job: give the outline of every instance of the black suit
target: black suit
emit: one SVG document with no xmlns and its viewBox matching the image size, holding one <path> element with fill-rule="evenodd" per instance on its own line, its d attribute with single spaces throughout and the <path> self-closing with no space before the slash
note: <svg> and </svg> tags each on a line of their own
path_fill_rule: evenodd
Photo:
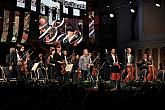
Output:
<svg viewBox="0 0 165 110">
<path fill-rule="evenodd" d="M 130 59 L 131 61 L 129 62 L 133 65 L 135 65 L 135 59 L 133 55 L 131 55 Z M 125 56 L 125 65 L 127 65 L 128 61 L 128 56 Z"/>
<path fill-rule="evenodd" d="M 141 71 L 143 69 L 148 69 L 148 61 L 143 59 L 143 61 L 142 59 L 140 63 L 140 67 Z"/>
<path fill-rule="evenodd" d="M 9 78 L 18 77 L 17 63 L 17 57 L 16 53 L 11 53 L 7 55 L 6 58 L 6 63 L 8 68 L 8 70 L 10 66 L 12 66 L 12 70 L 9 70 L 9 76 L 8 75 Z"/>
<path fill-rule="evenodd" d="M 62 54 L 60 55 L 56 52 L 53 57 L 53 58 L 55 62 L 55 76 L 58 81 L 62 81 L 62 76 L 61 69 L 62 71 L 61 65 L 58 61 L 62 62 L 63 59 L 62 58 L 63 55 Z"/>
<path fill-rule="evenodd" d="M 127 66 L 131 66 L 132 65 L 132 66 L 135 66 L 135 59 L 133 55 L 131 55 L 131 57 L 130 57 L 130 62 L 129 62 L 130 64 L 128 64 L 128 55 L 125 56 L 125 58 L 124 58 L 124 63 L 123 64 L 124 64 L 124 68 L 126 70 L 125 73 L 122 76 L 123 79 L 130 80 L 130 77 L 131 79 L 134 77 L 135 73 L 133 72 L 133 76 L 128 74 L 128 71 L 127 71 Z M 132 69 L 132 67 L 131 68 Z M 133 71 L 131 70 L 131 71 Z M 132 73 L 132 72 L 131 72 Z M 127 79 L 128 78 L 128 79 Z"/>
</svg>

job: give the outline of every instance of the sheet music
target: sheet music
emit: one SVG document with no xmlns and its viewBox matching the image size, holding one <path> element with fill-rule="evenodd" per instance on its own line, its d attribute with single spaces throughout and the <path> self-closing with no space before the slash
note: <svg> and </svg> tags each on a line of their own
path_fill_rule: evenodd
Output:
<svg viewBox="0 0 165 110">
<path fill-rule="evenodd" d="M 39 64 L 40 63 L 35 63 L 32 68 L 31 70 L 34 71 L 36 70 Z"/>
</svg>

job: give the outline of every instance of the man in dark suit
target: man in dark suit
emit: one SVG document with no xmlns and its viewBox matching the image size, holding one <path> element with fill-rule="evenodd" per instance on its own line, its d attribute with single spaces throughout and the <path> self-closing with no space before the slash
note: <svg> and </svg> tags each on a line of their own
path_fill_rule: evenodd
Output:
<svg viewBox="0 0 165 110">
<path fill-rule="evenodd" d="M 17 68 L 17 57 L 16 53 L 15 48 L 11 47 L 10 50 L 10 52 L 11 53 L 7 54 L 6 59 L 6 63 L 9 70 L 9 73 L 8 78 L 14 78 L 18 77 Z"/>
<path fill-rule="evenodd" d="M 109 56 L 109 62 L 111 70 L 111 80 L 115 81 L 119 81 L 120 79 L 120 66 L 118 62 L 118 57 L 116 53 L 116 51 L 113 47 L 111 50 L 111 54 Z"/>
</svg>

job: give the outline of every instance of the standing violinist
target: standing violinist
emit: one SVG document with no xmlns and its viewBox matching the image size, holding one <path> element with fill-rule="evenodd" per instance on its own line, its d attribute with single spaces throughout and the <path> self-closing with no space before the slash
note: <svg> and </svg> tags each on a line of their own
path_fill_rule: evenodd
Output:
<svg viewBox="0 0 165 110">
<path fill-rule="evenodd" d="M 134 80 L 135 76 L 135 72 L 134 67 L 135 63 L 134 65 L 135 61 L 134 56 L 131 54 L 132 50 L 131 48 L 127 48 L 126 51 L 125 59 L 126 71 L 126 75 L 127 73 L 125 80 L 127 82 L 130 80 Z"/>
<path fill-rule="evenodd" d="M 64 63 L 66 66 L 69 62 L 67 58 L 68 58 L 68 54 L 67 50 L 63 50 L 62 54 L 63 52 L 62 57 L 64 61 Z M 68 72 L 64 73 L 66 74 L 61 74 L 63 75 L 63 79 L 64 83 L 68 83 L 69 81 L 70 76 L 69 78 L 70 73 Z"/>
<path fill-rule="evenodd" d="M 40 78 L 47 78 L 47 74 L 45 66 L 45 58 L 42 53 L 39 53 L 37 58 L 35 60 L 36 63 L 39 63 L 37 70 L 39 77 Z"/>
<path fill-rule="evenodd" d="M 18 44 L 16 49 L 17 63 L 17 70 L 18 78 L 21 79 L 25 78 L 25 76 L 23 72 L 24 72 L 24 61 L 26 57 L 25 53 L 24 52 L 25 48 L 24 50 L 24 46 Z"/>
<path fill-rule="evenodd" d="M 93 66 L 92 61 L 89 55 L 88 49 L 84 49 L 83 51 L 83 55 L 79 58 L 79 67 L 81 70 L 82 77 L 82 81 L 88 80 L 87 79 L 87 77 L 91 75 L 90 72 L 90 67 L 92 64 Z"/>
<path fill-rule="evenodd" d="M 30 58 L 32 57 L 30 57 L 32 53 L 30 54 L 28 51 L 26 54 L 26 58 L 24 64 L 25 68 L 25 72 L 26 78 L 30 78 L 29 74 L 30 76 L 30 72 L 34 64 L 34 61 Z"/>
</svg>

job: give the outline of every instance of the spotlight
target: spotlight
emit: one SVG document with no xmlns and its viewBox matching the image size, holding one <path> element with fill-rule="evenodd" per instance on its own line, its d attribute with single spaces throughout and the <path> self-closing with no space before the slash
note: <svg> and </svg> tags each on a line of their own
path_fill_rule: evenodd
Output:
<svg viewBox="0 0 165 110">
<path fill-rule="evenodd" d="M 157 7 L 161 7 L 161 0 L 155 0 L 155 6 Z"/>
<path fill-rule="evenodd" d="M 136 4 L 132 2 L 130 5 L 130 11 L 131 13 L 135 13 L 137 8 Z"/>
<path fill-rule="evenodd" d="M 108 5 L 105 7 L 109 8 L 111 6 Z"/>
<path fill-rule="evenodd" d="M 131 13 L 135 13 L 135 9 L 132 8 L 130 9 Z"/>
<path fill-rule="evenodd" d="M 114 14 L 112 13 L 110 13 L 110 17 L 113 18 L 114 16 Z"/>
<path fill-rule="evenodd" d="M 157 7 L 161 7 L 161 5 L 157 3 L 154 5 Z"/>
</svg>

